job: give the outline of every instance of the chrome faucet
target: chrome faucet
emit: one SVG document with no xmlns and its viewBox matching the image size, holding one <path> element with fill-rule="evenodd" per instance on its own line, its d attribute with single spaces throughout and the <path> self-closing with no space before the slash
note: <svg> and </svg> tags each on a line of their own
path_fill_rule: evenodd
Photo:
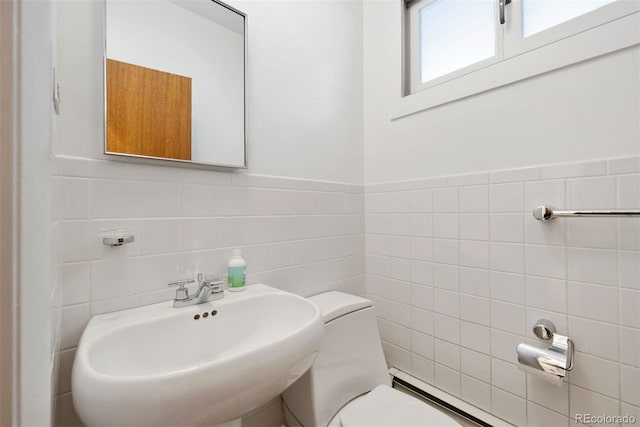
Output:
<svg viewBox="0 0 640 427">
<path fill-rule="evenodd" d="M 176 296 L 173 302 L 173 307 L 177 308 L 200 304 L 221 299 L 224 297 L 224 275 L 207 276 L 205 279 L 200 272 L 195 279 L 180 280 L 171 282 L 167 286 L 180 286 L 176 291 Z M 189 290 L 185 288 L 185 285 L 197 282 L 198 286 L 196 293 L 192 296 L 189 295 Z"/>
</svg>

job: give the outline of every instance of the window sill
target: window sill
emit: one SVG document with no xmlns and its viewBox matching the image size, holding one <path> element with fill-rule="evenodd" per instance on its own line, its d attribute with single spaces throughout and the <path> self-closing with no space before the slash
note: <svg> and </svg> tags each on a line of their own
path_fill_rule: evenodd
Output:
<svg viewBox="0 0 640 427">
<path fill-rule="evenodd" d="M 398 99 L 390 114 L 392 121 L 451 102 L 469 97 L 503 86 L 593 58 L 640 44 L 640 32 L 638 28 L 639 13 L 634 13 L 619 19 L 511 58 L 418 92 Z"/>
</svg>

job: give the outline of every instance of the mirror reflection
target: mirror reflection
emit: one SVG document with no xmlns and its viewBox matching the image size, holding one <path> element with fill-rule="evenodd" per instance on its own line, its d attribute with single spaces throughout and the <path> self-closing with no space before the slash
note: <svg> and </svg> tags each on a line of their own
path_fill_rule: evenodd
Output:
<svg viewBox="0 0 640 427">
<path fill-rule="evenodd" d="M 245 137 L 245 15 L 222 3 L 209 0 L 163 0 L 141 1 L 106 0 L 106 53 L 105 63 L 106 134 L 105 153 L 112 154 L 180 161 L 223 166 L 246 167 Z"/>
</svg>

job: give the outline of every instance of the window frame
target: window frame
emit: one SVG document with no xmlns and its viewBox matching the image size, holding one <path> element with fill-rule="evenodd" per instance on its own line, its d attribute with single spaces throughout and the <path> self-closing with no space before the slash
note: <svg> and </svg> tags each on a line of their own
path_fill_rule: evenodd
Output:
<svg viewBox="0 0 640 427">
<path fill-rule="evenodd" d="M 498 62 L 502 59 L 503 45 L 503 38 L 497 32 L 502 30 L 498 27 L 495 28 L 495 37 L 494 56 L 474 63 L 433 79 L 429 80 L 424 83 L 420 81 L 420 45 L 419 10 L 433 3 L 438 0 L 413 0 L 410 2 L 404 2 L 407 8 L 406 33 L 412 42 L 407 47 L 408 50 L 407 55 L 409 74 L 408 93 L 415 93 L 429 88 L 489 66 Z M 498 10 L 494 6 L 494 24 L 499 19 L 498 14 Z"/>
<path fill-rule="evenodd" d="M 505 9 L 506 25 L 499 25 L 503 31 L 496 36 L 503 39 L 502 49 L 497 50 L 498 59 L 491 64 L 473 65 L 425 83 L 425 87 L 417 90 L 412 86 L 411 60 L 416 61 L 417 57 L 411 58 L 409 12 L 405 5 L 406 0 L 401 0 L 400 4 L 402 21 L 404 28 L 402 44 L 403 83 L 401 95 L 392 106 L 391 121 L 422 111 L 551 71 L 640 44 L 640 3 L 635 0 L 620 0 L 532 35 L 528 44 L 514 45 L 509 37 L 521 33 L 522 20 L 518 25 L 513 25 L 516 16 L 521 16 L 522 0 L 515 0 Z M 408 8 L 415 7 L 420 2 L 413 2 Z"/>
<path fill-rule="evenodd" d="M 526 38 L 522 37 L 524 23 L 522 18 L 523 0 L 512 0 L 512 4 L 506 8 L 506 22 L 504 26 L 504 57 L 509 58 L 547 45 L 589 30 L 601 25 L 605 25 L 611 22 L 639 11 L 639 2 L 635 0 L 618 0 L 541 31 Z"/>
</svg>

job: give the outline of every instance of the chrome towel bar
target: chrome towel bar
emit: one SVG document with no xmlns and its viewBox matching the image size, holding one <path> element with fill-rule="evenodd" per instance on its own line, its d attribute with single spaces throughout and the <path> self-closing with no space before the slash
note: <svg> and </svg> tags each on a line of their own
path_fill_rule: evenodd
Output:
<svg viewBox="0 0 640 427">
<path fill-rule="evenodd" d="M 558 217 L 617 217 L 623 217 L 640 216 L 640 210 L 555 210 L 553 207 L 541 205 L 533 210 L 533 216 L 538 220 L 546 221 L 554 219 Z"/>
</svg>

